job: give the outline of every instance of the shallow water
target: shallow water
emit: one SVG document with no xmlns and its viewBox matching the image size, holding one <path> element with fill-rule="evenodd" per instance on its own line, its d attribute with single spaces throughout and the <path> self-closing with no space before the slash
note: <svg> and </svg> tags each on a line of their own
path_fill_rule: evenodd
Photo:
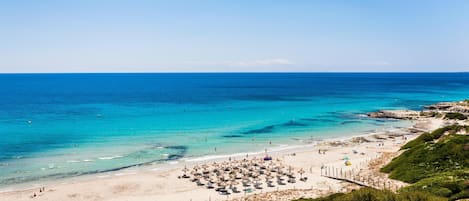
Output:
<svg viewBox="0 0 469 201">
<path fill-rule="evenodd" d="M 368 119 L 362 114 L 379 109 L 419 109 L 424 105 L 442 101 L 451 101 L 469 98 L 469 73 L 355 73 L 351 74 L 341 73 L 245 73 L 233 74 L 196 74 L 0 74 L 0 185 L 6 185 L 108 171 L 139 165 L 167 162 L 180 159 L 277 148 L 288 145 L 305 143 L 306 140 L 344 136 L 401 126 L 401 122 Z"/>
</svg>

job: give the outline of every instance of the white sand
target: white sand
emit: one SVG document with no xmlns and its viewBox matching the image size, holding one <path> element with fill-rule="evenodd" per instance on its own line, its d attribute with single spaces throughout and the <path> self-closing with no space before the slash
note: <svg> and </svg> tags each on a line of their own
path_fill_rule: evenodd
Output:
<svg viewBox="0 0 469 201">
<path fill-rule="evenodd" d="M 16 190 L 0 193 L 0 201 L 21 200 L 40 200 L 53 201 L 76 200 L 109 200 L 124 201 L 128 200 L 175 201 L 191 200 L 195 201 L 218 200 L 227 200 L 226 196 L 219 195 L 216 191 L 200 187 L 186 179 L 178 179 L 177 177 L 182 174 L 181 168 L 185 164 L 181 162 L 177 165 L 171 165 L 139 168 L 83 177 L 72 179 L 66 179 L 54 181 L 45 185 L 46 192 L 39 193 L 39 188 L 24 190 Z M 383 153 L 396 153 L 401 145 L 405 143 L 401 138 L 380 140 L 385 146 L 377 146 L 378 142 L 356 143 L 331 146 L 328 140 L 315 146 L 311 145 L 272 153 L 274 159 L 279 158 L 283 159 L 284 163 L 292 166 L 297 169 L 302 168 L 307 172 L 303 175 L 309 178 L 307 182 L 297 181 L 297 183 L 279 187 L 266 188 L 262 191 L 254 191 L 250 196 L 271 191 L 290 192 L 281 190 L 292 189 L 308 189 L 310 190 L 298 191 L 314 197 L 326 193 L 346 191 L 344 183 L 320 176 L 321 165 L 331 165 L 348 170 L 353 168 L 358 169 L 367 167 L 369 160 L 375 158 Z M 430 130 L 438 127 L 443 124 L 443 120 L 429 119 L 416 120 L 416 125 L 425 130 Z M 343 159 L 346 154 L 354 165 L 345 167 Z M 244 193 L 230 195 L 230 199 L 242 197 Z M 327 149 L 326 154 L 318 154 L 318 149 Z M 202 161 L 185 163 L 190 167 Z M 364 155 L 354 154 L 353 150 L 365 153 Z M 35 192 L 38 197 L 30 198 Z M 347 140 L 333 140 L 337 142 L 344 142 Z M 416 136 L 409 135 L 408 140 Z M 366 139 L 373 139 L 369 135 Z M 275 200 L 283 200 L 279 198 Z"/>
</svg>

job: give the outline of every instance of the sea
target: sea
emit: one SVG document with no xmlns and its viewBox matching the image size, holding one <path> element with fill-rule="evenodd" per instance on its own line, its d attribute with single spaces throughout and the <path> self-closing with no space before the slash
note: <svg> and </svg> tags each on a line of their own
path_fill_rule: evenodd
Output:
<svg viewBox="0 0 469 201">
<path fill-rule="evenodd" d="M 469 73 L 121 73 L 117 74 L 98 73 L 94 74 L 0 74 L 0 187 L 26 183 L 39 183 L 45 181 L 114 171 L 128 168 L 164 164 L 182 163 L 186 161 L 232 154 L 281 149 L 286 147 L 305 144 L 326 139 L 365 134 L 404 126 L 405 122 L 394 120 L 370 119 L 365 113 L 382 109 L 408 109 L 421 110 L 423 106 L 442 101 L 455 101 L 469 98 Z"/>
</svg>

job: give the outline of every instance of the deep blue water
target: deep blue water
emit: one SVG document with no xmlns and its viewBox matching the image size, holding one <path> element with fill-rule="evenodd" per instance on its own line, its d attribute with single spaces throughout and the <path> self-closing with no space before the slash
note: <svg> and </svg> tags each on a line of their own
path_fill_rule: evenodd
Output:
<svg viewBox="0 0 469 201">
<path fill-rule="evenodd" d="M 463 73 L 226 73 L 202 73 L 198 74 L 0 74 L 0 170 L 0 184 L 11 184 L 57 177 L 64 177 L 111 170 L 140 164 L 157 163 L 194 157 L 249 151 L 239 145 L 248 145 L 251 151 L 262 150 L 267 146 L 282 146 L 299 143 L 298 139 L 313 137 L 322 138 L 345 135 L 393 126 L 395 122 L 385 122 L 368 119 L 359 114 L 379 109 L 390 108 L 420 109 L 424 105 L 442 101 L 451 101 L 469 98 L 469 73 Z M 274 145 L 267 145 L 270 140 Z"/>
</svg>

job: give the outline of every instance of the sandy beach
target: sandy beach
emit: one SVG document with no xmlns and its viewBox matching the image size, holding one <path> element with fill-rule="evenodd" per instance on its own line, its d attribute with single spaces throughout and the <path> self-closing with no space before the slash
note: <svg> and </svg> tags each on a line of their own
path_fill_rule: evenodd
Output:
<svg viewBox="0 0 469 201">
<path fill-rule="evenodd" d="M 327 166 L 340 168 L 344 171 L 370 170 L 369 165 L 378 159 L 385 160 L 397 155 L 400 146 L 407 141 L 417 136 L 420 132 L 409 132 L 413 130 L 427 131 L 435 129 L 445 123 L 442 119 L 422 118 L 415 121 L 412 128 L 403 128 L 389 132 L 378 134 L 363 135 L 349 138 L 325 140 L 309 145 L 294 147 L 280 151 L 267 153 L 274 159 L 279 159 L 285 164 L 292 167 L 296 171 L 302 169 L 306 172 L 302 175 L 308 178 L 307 181 L 299 181 L 295 183 L 260 190 L 256 189 L 248 193 L 243 192 L 229 195 L 221 195 L 213 189 L 208 189 L 203 186 L 199 186 L 187 179 L 177 178 L 182 175 L 184 166 L 189 168 L 206 163 L 225 161 L 229 158 L 223 158 L 201 161 L 181 161 L 177 164 L 172 164 L 128 169 L 114 172 L 53 181 L 31 189 L 8 189 L 0 194 L 0 200 L 88 200 L 114 200 L 118 201 L 131 200 L 190 200 L 195 201 L 218 200 L 267 200 L 271 199 L 278 200 L 286 200 L 303 197 L 316 197 L 335 192 L 345 192 L 356 186 L 340 181 L 321 176 L 321 167 Z M 344 157 L 348 157 L 352 164 L 348 167 L 344 163 Z M 245 156 L 236 155 L 230 158 L 234 160 L 242 160 Z M 266 154 L 257 154 L 248 157 L 262 157 Z M 319 150 L 326 150 L 326 154 L 320 154 Z M 44 191 L 39 189 L 44 186 Z"/>
</svg>

